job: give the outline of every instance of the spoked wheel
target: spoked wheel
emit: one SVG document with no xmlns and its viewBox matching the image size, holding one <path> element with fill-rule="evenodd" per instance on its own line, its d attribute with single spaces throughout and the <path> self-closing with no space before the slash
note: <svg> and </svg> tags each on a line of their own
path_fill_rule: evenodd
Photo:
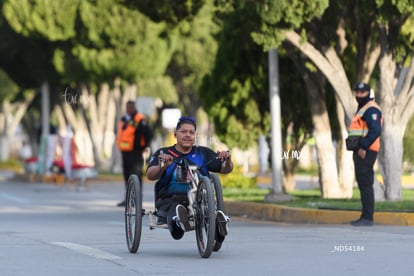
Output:
<svg viewBox="0 0 414 276">
<path fill-rule="evenodd" d="M 210 174 L 211 181 L 213 184 L 213 191 L 215 202 L 216 211 L 217 210 L 224 210 L 224 204 L 222 188 L 221 183 L 218 176 L 217 175 L 212 173 L 213 174 Z M 219 251 L 225 238 L 224 236 L 220 235 L 218 230 L 218 226 L 216 225 L 215 237 L 215 241 L 213 249 L 213 251 Z"/>
<path fill-rule="evenodd" d="M 197 190 L 195 204 L 195 227 L 197 243 L 199 253 L 202 258 L 208 258 L 212 253 L 215 241 L 216 220 L 215 205 L 211 184 L 208 178 L 203 176 L 200 179 Z"/>
<path fill-rule="evenodd" d="M 125 223 L 126 239 L 128 248 L 131 253 L 136 253 L 139 247 L 141 235 L 142 225 L 142 199 L 141 186 L 138 177 L 135 175 L 131 175 L 128 179 L 126 196 L 125 213 Z"/>
</svg>

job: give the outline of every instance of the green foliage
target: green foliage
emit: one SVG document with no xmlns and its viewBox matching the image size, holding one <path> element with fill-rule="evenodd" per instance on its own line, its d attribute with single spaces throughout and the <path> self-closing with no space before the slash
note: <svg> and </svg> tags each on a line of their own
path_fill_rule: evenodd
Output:
<svg viewBox="0 0 414 276">
<path fill-rule="evenodd" d="M 414 116 L 412 116 L 407 126 L 403 140 L 403 146 L 404 150 L 403 155 L 403 160 L 408 162 L 412 164 L 414 167 Z"/>
<path fill-rule="evenodd" d="M 177 0 L 173 1 L 169 0 L 147 0 L 133 1 L 123 0 L 124 4 L 131 7 L 137 8 L 141 12 L 145 14 L 149 17 L 155 22 L 165 21 L 171 24 L 178 24 L 179 22 L 191 19 L 197 14 L 206 1 L 202 0 Z"/>
<path fill-rule="evenodd" d="M 80 0 L 61 0 L 57 1 L 53 0 L 22 0 L 18 1 L 10 0 L 4 0 L 3 13 L 8 22 L 16 32 L 21 34 L 26 37 L 34 37 L 45 38 L 50 41 L 63 41 L 75 37 L 75 18 Z"/>
<path fill-rule="evenodd" d="M 222 141 L 231 147 L 247 148 L 256 143 L 259 136 L 263 134 L 267 136 L 270 131 L 270 110 L 268 84 L 268 54 L 251 39 L 250 32 L 259 26 L 260 17 L 256 12 L 255 6 L 251 3 L 241 1 L 233 4 L 233 9 L 227 6 L 227 10 L 216 15 L 223 23 L 222 31 L 219 36 L 220 47 L 217 53 L 216 64 L 211 74 L 206 77 L 201 92 L 207 112 L 214 121 L 216 133 Z M 287 58 L 284 52 L 280 52 L 279 65 L 280 71 L 279 82 L 281 102 L 282 124 L 282 130 L 284 141 L 287 136 L 287 129 L 289 124 L 294 124 L 290 136 L 294 138 L 292 146 L 299 149 L 301 142 L 310 132 L 312 125 L 307 96 L 302 79 L 291 60 Z M 240 18 L 244 18 L 246 23 L 242 25 L 238 24 Z"/>
<path fill-rule="evenodd" d="M 405 38 L 406 37 L 408 42 L 414 42 L 414 30 L 412 26 L 414 26 L 414 15 L 410 16 L 402 27 L 401 31 L 402 35 L 403 33 Z"/>
<path fill-rule="evenodd" d="M 290 193 L 293 197 L 292 201 L 280 202 L 276 204 L 292 207 L 314 209 L 323 208 L 351 210 L 361 210 L 361 205 L 359 195 L 359 191 L 356 187 L 353 192 L 353 199 L 325 199 L 321 198 L 321 194 L 319 189 L 302 190 L 298 190 Z M 264 203 L 264 198 L 270 191 L 266 189 L 252 188 L 245 188 L 241 189 L 235 188 L 224 188 L 223 190 L 224 198 L 228 200 L 234 200 L 256 202 Z M 398 202 L 393 202 L 389 201 L 383 202 L 376 202 L 375 211 L 388 211 L 393 212 L 404 211 L 412 212 L 412 208 L 414 200 L 414 190 L 410 189 L 403 189 L 402 192 L 403 196 L 403 200 Z"/>
<path fill-rule="evenodd" d="M 11 101 L 16 95 L 19 91 L 19 87 L 11 80 L 4 70 L 0 70 L 0 102 L 4 102 L 2 101 L 7 100 Z"/>
<path fill-rule="evenodd" d="M 157 95 L 161 99 L 162 99 L 165 104 L 178 104 L 178 96 L 171 78 L 167 76 L 161 76 L 155 78 L 142 80 L 137 84 L 138 96 L 152 96 Z"/>
<path fill-rule="evenodd" d="M 352 199 L 321 199 L 320 189 L 310 190 L 299 190 L 291 193 L 294 197 L 293 201 L 288 202 L 280 203 L 291 207 L 318 209 L 317 208 L 345 209 L 360 210 L 361 208 L 360 195 L 359 191 L 356 187 L 353 191 L 353 195 Z M 393 202 L 389 201 L 383 202 L 376 202 L 375 207 L 375 211 L 412 211 L 412 209 L 414 198 L 414 191 L 407 189 L 403 189 L 402 192 L 403 196 L 403 200 L 398 202 Z"/>
<path fill-rule="evenodd" d="M 277 48 L 283 41 L 283 31 L 287 29 L 292 29 L 300 27 L 303 23 L 308 22 L 317 17 L 321 16 L 329 5 L 329 0 L 309 0 L 305 1 L 301 0 L 288 1 L 272 0 L 259 0 L 256 4 L 262 20 L 260 28 L 252 31 L 252 36 L 257 43 L 264 46 L 265 49 Z"/>
<path fill-rule="evenodd" d="M 57 52 L 55 56 L 55 64 L 57 68 L 64 68 L 67 75 L 74 73 L 73 79 L 80 79 L 84 74 L 98 82 L 105 81 L 119 77 L 130 82 L 138 82 L 143 79 L 157 77 L 164 73 L 174 48 L 174 41 L 165 37 L 165 25 L 161 23 L 157 24 L 152 22 L 138 11 L 129 9 L 115 1 L 107 0 L 99 1 L 82 1 L 80 5 L 76 39 L 72 46 L 64 50 L 65 54 Z M 78 69 L 73 72 L 73 68 Z"/>
<path fill-rule="evenodd" d="M 222 31 L 218 36 L 220 47 L 217 53 L 215 66 L 210 75 L 205 78 L 201 91 L 204 106 L 214 123 L 217 134 L 222 141 L 231 147 L 247 148 L 256 141 L 260 134 L 270 129 L 268 102 L 267 75 L 267 55 L 252 40 L 249 33 L 258 22 L 259 17 L 250 7 L 223 15 L 217 15 L 217 19 L 222 17 L 223 22 Z M 240 18 L 244 18 L 245 24 L 240 25 Z"/>
<path fill-rule="evenodd" d="M 219 29 L 218 25 L 213 20 L 213 9 L 212 0 L 206 2 L 206 3 L 191 20 L 184 20 L 177 24 L 174 33 L 180 39 L 177 39 L 176 50 L 168 66 L 167 73 L 172 79 L 179 95 L 179 102 L 178 107 L 186 111 L 187 114 L 195 114 L 200 105 L 200 97 L 199 92 L 204 76 L 211 71 L 215 61 L 215 56 L 218 46 L 215 36 Z"/>
<path fill-rule="evenodd" d="M 287 57 L 282 55 L 282 52 L 279 58 L 280 76 L 280 88 L 282 124 L 283 148 L 286 149 L 286 144 L 289 143 L 292 149 L 300 150 L 311 134 L 313 125 L 309 106 L 308 93 L 304 85 L 302 77 L 299 73 L 293 62 Z M 286 140 L 290 138 L 290 142 Z"/>
<path fill-rule="evenodd" d="M 296 28 L 300 26 L 303 22 L 307 22 L 312 20 L 316 17 L 321 16 L 329 4 L 329 0 L 318 0 L 320 1 L 309 0 L 305 1 L 301 0 L 291 0 L 287 1 L 273 0 L 260 0 L 257 5 L 263 20 L 264 21 L 271 24 L 278 24 L 282 28 Z"/>
<path fill-rule="evenodd" d="M 223 195 L 226 200 L 237 200 L 241 201 L 258 202 L 263 202 L 265 195 L 269 194 L 269 190 L 267 189 L 251 188 L 230 188 L 224 187 L 223 190 Z"/>
<path fill-rule="evenodd" d="M 219 176 L 222 186 L 226 188 L 231 188 L 248 189 L 255 188 L 256 186 L 256 178 L 254 177 L 248 177 L 240 173 L 236 172 L 231 172 L 233 173 L 222 175 L 224 174 L 220 174 Z"/>
<path fill-rule="evenodd" d="M 11 28 L 13 41 L 9 39 L 4 47 L 0 44 L 0 53 L 10 53 L 17 55 L 31 53 L 29 57 L 25 56 L 18 58 L 25 60 L 20 64 L 20 74 L 10 65 L 12 58 L 0 63 L 6 64 L 7 71 L 16 71 L 12 76 L 20 81 L 26 79 L 22 72 L 28 72 L 32 75 L 40 74 L 40 83 L 47 77 L 49 81 L 57 83 L 88 82 L 92 81 L 98 83 L 110 81 L 118 77 L 131 82 L 137 82 L 143 79 L 157 77 L 164 74 L 175 48 L 175 39 L 167 35 L 166 24 L 153 22 L 137 10 L 123 5 L 121 0 L 66 0 L 60 1 L 48 0 L 18 1 L 6 0 L 3 5 L 3 13 L 8 25 L 2 25 L 4 29 Z M 42 64 L 43 69 L 36 69 L 37 64 Z"/>
<path fill-rule="evenodd" d="M 23 163 L 19 160 L 14 159 L 10 159 L 5 161 L 0 161 L 0 168 L 1 170 L 12 171 L 18 173 L 19 173 L 23 172 L 24 168 L 23 167 Z"/>
<path fill-rule="evenodd" d="M 28 88 L 39 87 L 43 81 L 47 78 L 50 80 L 55 80 L 57 75 L 50 61 L 53 53 L 51 45 L 38 38 L 32 39 L 27 38 L 18 33 L 15 32 L 6 20 L 3 14 L 0 14 L 0 34 L 2 39 L 0 41 L 0 66 L 17 85 L 22 88 Z"/>
</svg>

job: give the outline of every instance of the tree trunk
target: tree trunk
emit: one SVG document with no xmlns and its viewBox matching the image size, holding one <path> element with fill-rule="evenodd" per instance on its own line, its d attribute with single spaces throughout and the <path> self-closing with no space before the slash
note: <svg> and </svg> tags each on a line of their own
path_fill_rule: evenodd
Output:
<svg viewBox="0 0 414 276">
<path fill-rule="evenodd" d="M 65 103 L 63 106 L 63 112 L 69 124 L 75 132 L 75 139 L 79 148 L 79 156 L 82 161 L 89 165 L 95 165 L 98 170 L 110 170 L 113 164 L 112 163 L 114 155 L 113 149 L 115 140 L 115 123 L 117 120 L 117 98 L 121 98 L 120 83 L 116 80 L 114 89 L 110 90 L 109 85 L 103 84 L 97 94 L 93 94 L 84 84 L 80 88 L 82 91 L 81 101 L 77 103 L 82 105 L 82 114 L 76 114 L 71 104 Z M 132 96 L 129 90 L 123 101 Z M 58 118 L 60 118 L 58 109 Z"/>
<path fill-rule="evenodd" d="M 384 180 L 385 188 L 385 199 L 393 201 L 397 201 L 402 199 L 401 183 L 402 167 L 403 145 L 404 126 L 400 125 L 393 125 L 390 119 L 386 119 L 387 115 L 391 117 L 391 114 L 384 114 L 384 125 L 382 133 L 381 147 L 382 149 L 380 153 L 379 160 L 381 165 L 381 169 Z"/>
<path fill-rule="evenodd" d="M 95 165 L 92 148 L 93 146 L 90 137 L 85 118 L 81 115 L 77 115 L 70 104 L 64 102 L 63 107 L 63 112 L 65 116 L 68 123 L 73 130 L 74 134 L 74 138 L 77 148 L 78 155 L 76 156 L 77 160 L 76 161 L 81 164 L 88 165 Z"/>
<path fill-rule="evenodd" d="M 332 142 L 332 137 L 330 131 L 319 131 L 316 135 L 316 130 L 315 133 L 316 147 L 318 154 L 318 160 L 320 172 L 320 179 L 322 195 L 323 198 L 342 198 L 343 196 L 339 187 L 338 177 L 337 170 L 335 154 L 335 149 Z"/>
<path fill-rule="evenodd" d="M 324 89 L 325 79 L 321 73 L 312 73 L 305 69 L 304 63 L 308 61 L 304 58 L 299 66 L 303 76 L 307 90 L 314 129 L 313 134 L 315 138 L 315 146 L 317 154 L 319 169 L 319 181 L 321 185 L 322 198 L 339 198 L 343 197 L 339 188 L 337 169 L 336 154 L 332 139 L 332 134 L 325 99 Z"/>
<path fill-rule="evenodd" d="M 8 136 L 4 135 L 0 135 L 0 161 L 6 161 L 9 159 L 10 151 L 10 140 Z"/>
<path fill-rule="evenodd" d="M 96 167 L 100 170 L 108 170 L 110 166 L 109 158 L 111 155 L 111 147 L 108 148 L 107 143 L 109 142 L 111 146 L 114 142 L 114 134 L 113 136 L 114 126 L 110 122 L 115 120 L 114 115 L 114 105 L 112 105 L 113 98 L 111 96 L 111 92 L 108 84 L 103 84 L 100 88 L 97 95 L 92 94 L 86 87 L 82 87 L 84 98 L 89 99 L 83 103 L 84 117 L 89 117 L 88 124 L 88 129 L 93 147 L 93 153 Z"/>
<path fill-rule="evenodd" d="M 290 171 L 286 171 L 288 172 L 284 172 L 283 178 L 283 182 L 284 192 L 291 192 L 295 190 L 296 183 L 295 182 L 295 176 L 294 172 Z"/>
<path fill-rule="evenodd" d="M 312 119 L 314 127 L 315 146 L 316 148 L 319 167 L 319 171 L 322 195 L 323 198 L 340 198 L 341 196 L 339 186 L 337 171 L 337 165 L 335 151 L 332 141 L 332 134 L 330 126 L 329 119 L 325 102 L 325 98 L 322 91 L 316 85 L 312 85 L 311 82 L 307 82 L 308 93 L 311 107 Z"/>
<path fill-rule="evenodd" d="M 383 28 L 380 32 L 380 39 L 382 50 L 381 56 L 379 62 L 380 74 L 379 89 L 380 93 L 379 102 L 382 109 L 383 124 L 380 154 L 379 155 L 380 167 L 383 176 L 385 189 L 385 198 L 388 200 L 397 201 L 402 199 L 402 195 L 401 191 L 402 187 L 401 179 L 403 169 L 402 165 L 403 157 L 403 136 L 408 122 L 414 111 L 414 87 L 412 81 L 414 77 L 414 62 L 412 58 L 408 67 L 402 68 L 396 66 L 397 63 L 394 56 L 388 47 L 389 40 L 387 38 L 387 28 Z"/>
<path fill-rule="evenodd" d="M 0 108 L 0 137 L 1 135 L 0 144 L 0 151 L 1 149 L 0 160 L 5 161 L 10 158 L 10 145 L 13 140 L 14 142 L 14 136 L 19 125 L 29 105 L 32 101 L 35 95 L 34 93 L 31 93 L 25 100 L 20 102 L 16 102 L 12 104 L 6 98 L 3 102 Z"/>
<path fill-rule="evenodd" d="M 345 124 L 345 116 L 344 109 L 337 99 L 337 111 L 338 121 L 340 126 L 341 138 L 337 145 L 337 149 L 338 157 L 337 156 L 338 164 L 338 172 L 339 184 L 342 194 L 344 198 L 352 198 L 353 192 L 353 188 L 355 180 L 355 176 L 353 160 L 353 152 L 346 149 L 345 138 L 348 136 L 347 127 Z"/>
</svg>

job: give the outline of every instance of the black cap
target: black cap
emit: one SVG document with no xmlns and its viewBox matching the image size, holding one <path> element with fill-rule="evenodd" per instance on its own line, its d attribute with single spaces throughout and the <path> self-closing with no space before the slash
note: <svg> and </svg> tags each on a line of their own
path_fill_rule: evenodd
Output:
<svg viewBox="0 0 414 276">
<path fill-rule="evenodd" d="M 354 86 L 353 91 L 368 91 L 368 93 L 371 89 L 371 88 L 368 84 L 364 83 L 358 83 Z"/>
</svg>

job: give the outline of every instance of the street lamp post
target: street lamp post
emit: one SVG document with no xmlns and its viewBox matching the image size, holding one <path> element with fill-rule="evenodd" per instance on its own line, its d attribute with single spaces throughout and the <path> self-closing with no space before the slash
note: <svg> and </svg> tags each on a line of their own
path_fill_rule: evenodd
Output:
<svg viewBox="0 0 414 276">
<path fill-rule="evenodd" d="M 48 167 L 47 169 L 48 146 L 48 137 L 50 130 L 50 116 L 49 112 L 50 108 L 49 87 L 48 82 L 45 81 L 41 87 L 41 130 L 40 145 L 38 157 L 39 158 L 38 163 L 38 172 L 42 175 L 47 173 Z"/>
<path fill-rule="evenodd" d="M 269 66 L 269 85 L 271 120 L 271 146 L 272 180 L 272 189 L 269 194 L 265 196 L 265 201 L 269 202 L 290 200 L 292 198 L 283 192 L 282 163 L 282 146 L 281 123 L 281 105 L 279 89 L 279 76 L 278 55 L 276 49 L 271 49 L 268 54 Z"/>
</svg>

